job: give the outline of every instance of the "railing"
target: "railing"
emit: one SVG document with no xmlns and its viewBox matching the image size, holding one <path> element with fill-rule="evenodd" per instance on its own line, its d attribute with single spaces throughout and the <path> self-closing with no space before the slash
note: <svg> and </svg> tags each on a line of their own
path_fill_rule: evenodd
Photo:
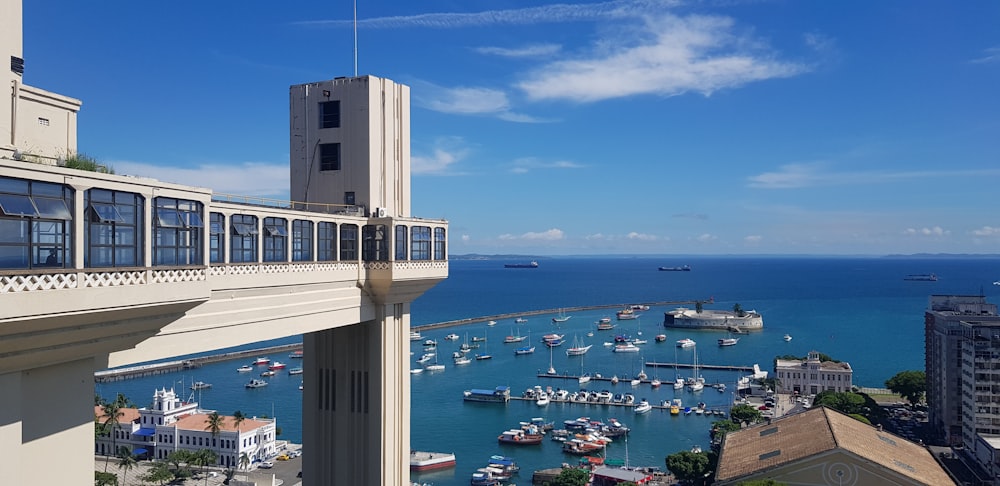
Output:
<svg viewBox="0 0 1000 486">
<path fill-rule="evenodd" d="M 341 204 L 305 202 L 275 199 L 253 196 L 213 193 L 212 200 L 218 202 L 241 204 L 253 206 L 295 210 L 329 214 L 338 214 L 354 216 L 367 216 L 364 206 Z"/>
</svg>

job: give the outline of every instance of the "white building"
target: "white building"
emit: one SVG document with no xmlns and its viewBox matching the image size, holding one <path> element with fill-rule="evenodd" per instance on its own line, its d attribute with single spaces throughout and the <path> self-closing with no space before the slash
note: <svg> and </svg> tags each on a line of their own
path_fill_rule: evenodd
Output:
<svg viewBox="0 0 1000 486">
<path fill-rule="evenodd" d="M 775 370 L 777 381 L 777 392 L 782 393 L 818 394 L 823 391 L 847 392 L 852 390 L 852 369 L 848 362 L 821 361 L 819 352 L 811 350 L 806 360 L 794 360 L 776 359 Z"/>
<path fill-rule="evenodd" d="M 123 409 L 118 425 L 113 431 L 114 437 L 109 433 L 96 439 L 95 453 L 101 455 L 115 455 L 114 448 L 124 446 L 130 447 L 136 456 L 154 459 L 164 459 L 172 452 L 179 450 L 197 451 L 204 449 L 211 449 L 218 457 L 217 465 L 225 467 L 239 467 L 241 455 L 245 453 L 251 461 L 261 461 L 276 455 L 275 427 L 276 419 L 247 418 L 240 423 L 238 430 L 233 416 L 222 416 L 223 422 L 218 434 L 214 436 L 208 427 L 208 417 L 212 411 L 199 410 L 197 402 L 183 402 L 172 389 L 160 389 L 155 391 L 151 407 L 138 409 L 130 408 Z M 108 419 L 100 406 L 95 406 L 95 415 L 98 422 L 103 424 Z"/>
</svg>

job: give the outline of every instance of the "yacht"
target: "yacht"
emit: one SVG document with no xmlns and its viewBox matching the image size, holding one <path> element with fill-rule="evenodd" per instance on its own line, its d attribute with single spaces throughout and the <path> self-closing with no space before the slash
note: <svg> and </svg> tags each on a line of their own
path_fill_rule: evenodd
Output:
<svg viewBox="0 0 1000 486">
<path fill-rule="evenodd" d="M 696 344 L 696 342 L 688 338 L 684 338 L 684 339 L 679 340 L 676 342 L 677 346 L 681 348 L 685 348 L 694 347 Z"/>
<path fill-rule="evenodd" d="M 792 340 L 792 336 L 788 335 L 790 334 L 786 334 L 783 336 L 783 340 L 787 342 Z"/>
<path fill-rule="evenodd" d="M 247 388 L 258 388 L 263 387 L 268 385 L 267 381 L 255 379 L 251 379 L 245 386 Z"/>
<path fill-rule="evenodd" d="M 646 399 L 642 399 L 639 404 L 635 406 L 634 412 L 637 414 L 643 414 L 648 412 L 652 410 L 652 406 Z"/>
<path fill-rule="evenodd" d="M 245 372 L 249 372 L 253 371 L 253 367 L 252 367 L 248 365 L 245 365 L 238 368 L 237 367 L 237 371 L 241 373 Z"/>
</svg>

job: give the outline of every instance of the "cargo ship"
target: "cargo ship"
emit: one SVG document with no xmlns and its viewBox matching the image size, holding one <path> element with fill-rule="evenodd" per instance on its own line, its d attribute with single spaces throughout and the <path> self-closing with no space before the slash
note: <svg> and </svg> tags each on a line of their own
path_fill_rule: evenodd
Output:
<svg viewBox="0 0 1000 486">
<path fill-rule="evenodd" d="M 506 268 L 537 268 L 539 265 L 537 261 L 532 261 L 528 263 L 512 263 L 503 265 Z"/>
<path fill-rule="evenodd" d="M 911 274 L 904 277 L 903 280 L 912 281 L 937 281 L 938 279 L 935 274 Z"/>
<path fill-rule="evenodd" d="M 690 271 L 691 269 L 689 265 L 682 265 L 684 266 L 679 266 L 671 267 L 663 266 L 659 267 L 659 271 Z"/>
<path fill-rule="evenodd" d="M 698 311 L 682 307 L 670 311 L 665 312 L 664 327 L 671 328 L 686 328 L 729 331 L 736 332 L 759 330 L 763 329 L 763 320 L 761 315 L 755 311 L 746 311 L 739 315 L 734 311 L 706 310 Z"/>
</svg>

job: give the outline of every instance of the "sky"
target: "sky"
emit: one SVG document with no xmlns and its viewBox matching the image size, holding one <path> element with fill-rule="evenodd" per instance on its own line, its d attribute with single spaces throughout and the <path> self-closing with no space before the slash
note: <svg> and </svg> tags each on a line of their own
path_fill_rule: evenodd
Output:
<svg viewBox="0 0 1000 486">
<path fill-rule="evenodd" d="M 24 2 L 24 83 L 84 101 L 78 119 L 78 149 L 123 173 L 210 188 L 219 193 L 288 198 L 288 87 L 357 73 L 389 78 L 411 87 L 412 215 L 449 220 L 450 253 L 553 255 L 617 254 L 694 255 L 745 254 L 873 255 L 925 253 L 1000 253 L 1000 2 L 727 0 L 723 1 L 647 0 L 564 3 L 541 1 L 357 0 L 356 49 L 353 1 L 246 2 L 181 0 L 172 2 L 29 0 Z"/>
</svg>

